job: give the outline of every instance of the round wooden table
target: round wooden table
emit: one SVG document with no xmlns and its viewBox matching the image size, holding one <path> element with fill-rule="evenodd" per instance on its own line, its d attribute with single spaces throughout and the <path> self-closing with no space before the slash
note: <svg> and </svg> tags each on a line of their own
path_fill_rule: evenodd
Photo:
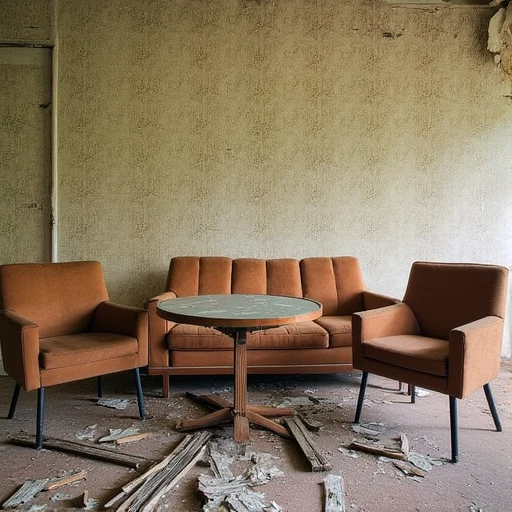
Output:
<svg viewBox="0 0 512 512">
<path fill-rule="evenodd" d="M 221 398 L 209 395 L 206 401 L 217 410 L 201 418 L 181 421 L 176 427 L 181 430 L 191 430 L 204 428 L 232 420 L 234 424 L 234 441 L 239 442 L 249 441 L 249 422 L 265 427 L 285 437 L 289 437 L 288 430 L 269 418 L 283 416 L 290 416 L 294 414 L 293 409 L 275 408 L 247 404 L 247 334 L 252 331 L 299 322 L 314 320 L 322 315 L 322 305 L 314 300 L 295 297 L 264 295 L 220 294 L 218 295 L 202 295 L 172 299 L 160 302 L 157 308 L 157 314 L 162 318 L 179 323 L 214 327 L 231 336 L 234 342 L 234 402 L 233 406 Z"/>
</svg>

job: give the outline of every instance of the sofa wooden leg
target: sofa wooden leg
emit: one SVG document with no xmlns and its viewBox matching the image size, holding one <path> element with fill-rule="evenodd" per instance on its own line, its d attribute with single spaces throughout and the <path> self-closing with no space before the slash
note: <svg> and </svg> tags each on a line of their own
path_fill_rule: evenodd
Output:
<svg viewBox="0 0 512 512">
<path fill-rule="evenodd" d="M 168 375 L 162 375 L 162 394 L 163 398 L 169 398 L 170 386 L 170 376 Z"/>
<path fill-rule="evenodd" d="M 103 376 L 98 376 L 97 379 L 97 396 L 98 398 L 102 398 L 103 396 Z"/>
</svg>

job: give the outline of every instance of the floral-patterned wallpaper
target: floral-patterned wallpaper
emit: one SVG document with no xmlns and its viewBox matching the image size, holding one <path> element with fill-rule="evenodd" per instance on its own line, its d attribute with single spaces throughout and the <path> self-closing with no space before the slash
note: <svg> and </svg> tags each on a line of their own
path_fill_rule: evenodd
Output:
<svg viewBox="0 0 512 512">
<path fill-rule="evenodd" d="M 388 5 L 375 0 L 87 0 L 58 0 L 55 12 L 58 66 L 59 259 L 99 259 L 103 264 L 112 298 L 137 305 L 163 289 L 169 258 L 178 255 L 223 255 L 233 257 L 302 257 L 320 255 L 353 255 L 360 258 L 368 289 L 402 297 L 412 261 L 419 260 L 490 262 L 512 267 L 512 94 L 486 48 L 488 23 L 495 10 L 478 7 L 412 9 Z M 503 354 L 510 355 L 510 327 Z"/>
</svg>

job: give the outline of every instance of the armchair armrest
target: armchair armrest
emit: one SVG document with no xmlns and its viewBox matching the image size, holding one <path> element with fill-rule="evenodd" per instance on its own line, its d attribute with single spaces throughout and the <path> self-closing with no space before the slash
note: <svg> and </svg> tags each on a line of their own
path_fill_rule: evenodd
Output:
<svg viewBox="0 0 512 512">
<path fill-rule="evenodd" d="M 500 356 L 504 323 L 502 318 L 495 316 L 488 316 L 453 329 L 450 333 L 449 340 L 449 362 L 448 391 L 449 395 L 463 398 L 478 388 L 488 383 L 499 375 Z"/>
<path fill-rule="evenodd" d="M 176 293 L 169 291 L 152 298 L 147 301 L 146 305 L 149 316 L 149 367 L 167 367 L 169 364 L 169 351 L 165 343 L 166 336 L 170 329 L 175 323 L 166 320 L 157 315 L 157 306 L 160 301 L 173 299 L 177 297 Z"/>
<path fill-rule="evenodd" d="M 41 387 L 40 379 L 39 358 L 39 329 L 38 325 L 24 318 L 12 311 L 3 311 L 0 315 L 0 339 L 2 350 L 3 363 L 6 371 L 12 378 L 26 390 L 30 391 Z"/>
<path fill-rule="evenodd" d="M 363 301 L 365 310 L 370 310 L 385 307 L 402 302 L 399 299 L 385 295 L 369 291 L 363 291 Z"/>
<path fill-rule="evenodd" d="M 147 365 L 148 359 L 148 313 L 145 309 L 124 305 L 118 304 L 108 301 L 104 301 L 97 306 L 93 320 L 92 331 L 116 333 L 137 338 L 139 347 L 139 363 L 141 367 Z"/>
<path fill-rule="evenodd" d="M 417 320 L 411 308 L 404 303 L 400 302 L 399 303 L 384 307 L 361 312 L 353 313 L 352 318 L 353 350 L 353 364 L 355 368 L 359 368 L 361 364 L 362 356 L 361 346 L 366 340 L 396 335 L 409 334 L 420 334 L 420 329 Z"/>
</svg>

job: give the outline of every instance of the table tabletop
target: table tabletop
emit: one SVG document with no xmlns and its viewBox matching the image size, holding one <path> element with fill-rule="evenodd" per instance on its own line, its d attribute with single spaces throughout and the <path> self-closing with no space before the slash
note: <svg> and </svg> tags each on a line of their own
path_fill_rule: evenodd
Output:
<svg viewBox="0 0 512 512">
<path fill-rule="evenodd" d="M 259 328 L 283 325 L 298 322 L 314 320 L 322 315 L 322 304 L 314 300 L 305 298 L 284 296 L 251 294 L 219 294 L 217 295 L 202 295 L 178 298 L 162 301 L 158 304 L 158 315 L 165 319 L 180 323 L 185 323 L 213 327 L 252 328 Z"/>
</svg>

